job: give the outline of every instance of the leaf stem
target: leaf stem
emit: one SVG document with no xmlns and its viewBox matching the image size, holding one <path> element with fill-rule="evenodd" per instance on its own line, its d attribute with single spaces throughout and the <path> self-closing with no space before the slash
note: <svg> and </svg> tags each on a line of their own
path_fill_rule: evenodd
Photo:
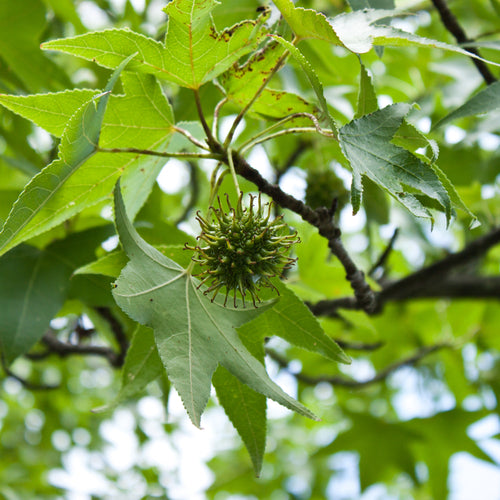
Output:
<svg viewBox="0 0 500 500">
<path fill-rule="evenodd" d="M 233 161 L 232 150 L 233 149 L 229 148 L 227 150 L 227 155 L 229 168 L 232 176 L 236 191 L 237 196 L 241 195 L 240 194 L 240 189 Z"/>
<path fill-rule="evenodd" d="M 198 147 L 208 151 L 210 151 L 210 148 L 194 137 L 191 133 L 186 130 L 176 126 L 171 127 L 177 132 L 183 135 L 191 142 Z"/>
<path fill-rule="evenodd" d="M 321 128 L 318 119 L 310 113 L 300 112 L 289 115 L 280 120 L 276 123 L 268 127 L 251 138 L 241 145 L 238 151 L 241 154 L 257 144 L 264 142 L 276 136 L 274 135 L 267 136 L 262 140 L 256 140 L 279 127 L 289 121 L 298 118 L 306 118 L 312 121 L 314 125 L 314 128 L 303 127 L 299 127 L 287 129 L 293 132 L 284 132 L 289 133 L 312 132 L 316 131 L 322 135 L 333 138 L 337 140 L 336 135 L 330 130 Z"/>
<path fill-rule="evenodd" d="M 228 98 L 224 97 L 221 101 L 219 101 L 214 110 L 213 121 L 212 129 L 212 133 L 215 138 L 218 138 L 218 134 L 219 118 L 220 112 L 224 104 L 228 102 Z"/>
<path fill-rule="evenodd" d="M 207 142 L 211 150 L 216 150 L 216 151 L 220 149 L 220 145 L 213 135 L 211 130 L 207 122 L 203 113 L 201 101 L 198 89 L 193 89 L 194 96 L 198 114 L 201 124 L 205 132 L 207 138 Z"/>
<path fill-rule="evenodd" d="M 111 153 L 127 153 L 144 155 L 161 157 L 168 158 L 191 159 L 212 159 L 217 160 L 222 159 L 223 155 L 216 153 L 191 153 L 187 152 L 173 153 L 164 152 L 149 150 L 134 148 L 106 148 L 98 147 L 96 152 Z"/>
</svg>

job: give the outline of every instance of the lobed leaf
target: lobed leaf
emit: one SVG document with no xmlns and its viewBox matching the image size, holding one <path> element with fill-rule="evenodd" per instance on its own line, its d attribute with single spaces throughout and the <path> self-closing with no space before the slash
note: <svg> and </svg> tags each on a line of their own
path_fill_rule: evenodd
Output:
<svg viewBox="0 0 500 500">
<path fill-rule="evenodd" d="M 404 149 L 389 142 L 401 125 L 404 118 L 411 108 L 409 104 L 397 103 L 353 121 L 343 127 L 339 132 L 339 138 L 342 152 L 349 161 L 353 170 L 353 176 L 351 196 L 354 214 L 359 210 L 362 190 L 362 176 L 367 176 L 397 199 L 416 216 L 432 218 L 431 214 L 414 195 L 408 192 L 408 187 L 426 195 L 438 201 L 445 210 L 448 221 L 451 214 L 451 204 L 449 195 L 436 174 L 431 167 Z"/>
<path fill-rule="evenodd" d="M 461 118 L 482 114 L 498 109 L 500 106 L 500 82 L 496 81 L 479 92 L 457 109 L 450 113 L 436 124 L 433 128 L 440 127 L 451 121 Z"/>
<path fill-rule="evenodd" d="M 268 303 L 257 309 L 242 309 L 224 308 L 219 302 L 212 302 L 198 288 L 199 282 L 186 270 L 145 242 L 134 229 L 126 215 L 118 182 L 115 191 L 115 213 L 117 227 L 121 242 L 130 260 L 117 281 L 113 292 L 116 302 L 129 316 L 140 323 L 153 328 L 157 347 L 169 378 L 178 392 L 193 423 L 198 426 L 209 397 L 212 377 L 218 365 L 222 365 L 242 382 L 254 390 L 305 416 L 316 418 L 309 410 L 282 391 L 268 376 L 263 365 L 249 353 L 238 336 L 235 329 L 264 312 L 273 303 Z"/>
<path fill-rule="evenodd" d="M 284 49 L 277 43 L 273 42 L 268 44 L 262 49 L 256 52 L 241 66 L 235 65 L 221 76 L 220 81 L 226 92 L 226 97 L 231 101 L 237 104 L 242 108 L 246 106 L 259 90 L 263 81 L 279 63 L 279 58 L 284 54 Z M 293 113 L 305 112 L 315 114 L 319 111 L 315 105 L 298 95 L 290 92 L 265 88 L 261 94 L 251 106 L 249 111 L 270 118 L 282 118 Z"/>
<path fill-rule="evenodd" d="M 342 350 L 335 341 L 325 334 L 318 320 L 304 303 L 296 294 L 280 281 L 275 281 L 275 286 L 279 289 L 280 299 L 274 306 L 239 330 L 248 336 L 252 330 L 259 331 L 262 337 L 279 336 L 291 344 L 322 355 L 334 361 L 350 364 L 351 360 Z"/>
<path fill-rule="evenodd" d="M 332 132 L 336 132 L 336 125 L 329 111 L 328 106 L 323 91 L 323 87 L 313 68 L 298 48 L 286 40 L 278 36 L 271 36 L 281 45 L 287 49 L 300 65 L 308 78 L 317 96 L 321 108 L 326 118 L 329 122 Z"/>
<path fill-rule="evenodd" d="M 122 76 L 125 96 L 108 96 L 120 72 L 118 68 L 110 82 L 96 109 L 93 99 L 78 110 L 70 120 L 63 134 L 60 149 L 60 157 L 45 168 L 31 180 L 16 202 L 0 235 L 0 254 L 19 243 L 44 232 L 86 208 L 108 197 L 118 177 L 125 172 L 126 195 L 131 211 L 135 215 L 148 195 L 157 175 L 164 164 L 163 159 L 128 154 L 96 153 L 98 141 L 102 147 L 126 147 L 132 144 L 140 148 L 165 150 L 172 132 L 173 117 L 170 106 L 153 76 L 127 73 Z M 57 98 L 66 103 L 68 94 L 62 93 L 37 96 L 36 104 L 30 116 L 38 117 L 41 111 L 49 106 L 57 107 Z M 109 104 L 105 114 L 105 104 Z M 128 187 L 133 185 L 132 192 Z"/>
<path fill-rule="evenodd" d="M 41 45 L 44 49 L 61 51 L 92 60 L 105 67 L 115 68 L 132 53 L 138 52 L 138 58 L 131 63 L 130 70 L 150 73 L 184 87 L 195 89 L 212 80 L 230 67 L 241 57 L 254 49 L 262 37 L 260 26 L 268 15 L 267 11 L 256 21 L 244 21 L 219 33 L 213 25 L 210 14 L 219 3 L 214 0 L 174 0 L 167 5 L 164 10 L 169 17 L 168 26 L 165 42 L 161 43 L 127 29 L 115 29 L 47 42 Z"/>
<path fill-rule="evenodd" d="M 267 425 L 266 406 L 266 397 L 260 393 L 253 390 L 241 382 L 226 369 L 219 366 L 215 372 L 212 380 L 218 399 L 226 414 L 242 439 L 251 458 L 256 475 L 260 475 L 265 449 Z M 240 335 L 245 346 L 254 357 L 264 364 L 264 358 L 263 339 L 261 335 L 255 335 L 255 329 L 247 329 L 249 334 Z M 238 333 L 242 333 L 242 326 Z"/>
</svg>

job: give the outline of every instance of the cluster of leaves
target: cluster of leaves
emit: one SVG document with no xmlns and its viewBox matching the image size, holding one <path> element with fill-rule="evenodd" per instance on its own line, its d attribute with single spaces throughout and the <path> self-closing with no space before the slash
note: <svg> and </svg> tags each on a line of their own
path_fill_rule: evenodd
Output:
<svg viewBox="0 0 500 500">
<path fill-rule="evenodd" d="M 358 452 L 361 489 L 403 475 L 413 488 L 428 490 L 434 498 L 445 498 L 448 459 L 459 450 L 492 461 L 464 432 L 470 424 L 491 413 L 492 404 L 478 389 L 484 384 L 497 395 L 494 326 L 499 314 L 497 304 L 479 300 L 457 303 L 409 300 L 424 297 L 494 298 L 500 289 L 494 275 L 474 297 L 470 283 L 482 283 L 480 273 L 498 274 L 498 251 L 487 252 L 498 240 L 498 154 L 480 146 L 486 134 L 497 139 L 500 88 L 496 82 L 467 99 L 481 81 L 460 90 L 460 73 L 481 55 L 441 41 L 447 37 L 434 18 L 416 34 L 397 28 L 393 19 L 400 15 L 391 1 L 351 1 L 349 10 L 333 2 L 327 17 L 313 1 L 298 7 L 290 0 L 274 0 L 272 7 L 256 0 L 173 0 L 165 5 L 166 26 L 156 26 L 157 39 L 142 34 L 152 2 L 147 2 L 141 17 L 128 2 L 122 18 L 127 26 L 86 33 L 72 2 L 29 0 L 29 8 L 12 23 L 14 5 L 0 6 L 2 106 L 0 172 L 4 180 L 0 201 L 0 348 L 5 372 L 30 386 L 17 372 L 52 355 L 99 355 L 123 371 L 117 397 L 106 391 L 95 405 L 110 409 L 149 390 L 150 382 L 160 381 L 166 400 L 172 384 L 192 421 L 198 427 L 214 386 L 217 399 L 244 442 L 257 474 L 262 470 L 267 428 L 267 397 L 315 422 L 319 414 L 325 425 L 289 417 L 286 430 L 271 428 L 288 445 L 267 453 L 277 469 L 271 479 L 265 468 L 261 487 L 282 489 L 293 447 L 305 445 L 311 464 L 301 472 L 315 477 L 307 494 L 323 496 L 329 484 L 330 456 L 347 449 Z M 270 281 L 280 298 L 264 291 L 264 303 L 246 308 L 234 289 L 234 301 L 207 297 L 193 260 L 194 237 L 178 227 L 191 227 L 197 208 L 206 211 L 218 193 L 227 192 L 231 206 L 241 206 L 240 189 L 268 194 L 298 232 L 302 242 L 294 247 L 298 261 L 286 284 L 276 278 Z M 437 350 L 450 349 L 424 367 L 426 389 L 437 394 L 429 417 L 401 422 L 400 387 L 383 381 L 401 366 L 415 364 Z M 485 235 L 478 250 L 419 276 L 410 248 L 421 247 L 420 265 L 447 259 L 427 231 L 435 223 L 452 228 L 458 244 Z M 212 467 L 220 474 L 212 491 L 256 492 L 251 474 L 242 482 L 235 464 L 248 465 L 235 456 L 215 459 Z M 365 249 L 341 240 L 334 210 L 347 205 L 347 189 L 351 203 L 341 212 L 366 215 Z M 312 411 L 286 393 L 268 375 L 264 362 L 266 354 L 286 371 L 290 359 L 299 359 L 298 396 Z M 175 158 L 190 166 L 190 184 L 176 194 L 167 194 L 158 187 L 157 176 L 173 167 Z M 304 170 L 308 181 L 305 203 L 282 190 L 280 180 Z M 351 426 L 325 445 L 309 439 L 315 425 L 325 428 L 336 420 Z M 468 140 L 453 148 L 443 140 L 447 125 L 461 119 L 470 129 Z M 397 220 L 402 227 L 402 247 L 385 250 L 380 227 Z M 496 30 L 485 1 L 475 14 L 488 33 Z M 459 352 L 474 348 L 475 388 Z M 356 395 L 337 390 L 323 399 L 318 389 L 324 384 L 360 388 Z M 354 369 L 364 361 L 377 375 L 361 382 Z M 469 281 L 459 281 L 447 271 L 467 263 Z M 253 161 L 270 163 L 275 179 L 265 179 Z M 435 124 L 432 139 L 415 126 L 426 119 Z M 498 60 L 495 40 L 483 43 L 489 59 Z M 38 144 L 42 128 L 54 138 L 49 148 Z M 443 407 L 440 400 L 449 390 L 454 397 L 453 409 Z M 110 250 L 105 242 L 116 233 L 122 247 Z M 66 384 L 63 362 L 53 362 Z M 389 97 L 391 104 L 379 109 L 380 96 Z M 452 429 L 456 437 L 450 444 L 443 429 Z M 91 338 L 71 342 L 75 333 L 84 333 Z M 350 253 L 369 271 L 364 277 Z M 45 26 L 46 10 L 58 21 Z M 75 80 L 78 73 L 92 76 L 89 81 Z M 82 329 L 81 319 L 91 320 L 92 328 Z M 78 35 L 66 37 L 68 22 Z M 47 376 L 30 374 L 37 385 Z M 273 347 L 272 336 L 287 342 Z M 46 396 L 44 410 L 55 411 Z M 4 481 L 15 486 L 16 475 Z M 16 453 L 9 437 L 10 457 Z M 66 397 L 81 398 L 79 390 Z M 351 176 L 350 186 L 339 180 Z M 110 14 L 114 6 L 102 2 Z M 436 54 L 447 54 L 439 63 Z"/>
</svg>

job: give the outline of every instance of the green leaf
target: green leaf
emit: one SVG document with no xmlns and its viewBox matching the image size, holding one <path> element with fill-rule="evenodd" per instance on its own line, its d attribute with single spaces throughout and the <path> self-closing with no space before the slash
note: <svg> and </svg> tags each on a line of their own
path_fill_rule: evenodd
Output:
<svg viewBox="0 0 500 500">
<path fill-rule="evenodd" d="M 278 36 L 272 35 L 273 38 L 281 45 L 287 49 L 300 65 L 308 78 L 317 96 L 321 108 L 326 118 L 329 122 L 332 132 L 336 132 L 336 126 L 334 121 L 330 114 L 326 100 L 323 91 L 323 87 L 313 68 L 297 47 L 296 47 L 286 40 Z"/>
<path fill-rule="evenodd" d="M 102 257 L 97 260 L 78 268 L 74 273 L 75 275 L 94 274 L 107 276 L 117 278 L 122 270 L 128 262 L 128 259 L 125 253 L 121 250 L 117 250 Z"/>
<path fill-rule="evenodd" d="M 479 226 L 480 222 L 476 216 L 466 205 L 455 188 L 446 175 L 435 163 L 431 166 L 436 173 L 440 180 L 440 181 L 447 191 L 450 197 L 450 199 L 453 205 L 466 213 L 469 218 L 469 229 L 473 229 Z"/>
<path fill-rule="evenodd" d="M 70 287 L 70 277 L 74 269 L 93 259 L 95 247 L 104 239 L 112 234 L 111 225 L 74 234 L 65 239 L 54 243 L 42 250 L 26 245 L 19 246 L 0 258 L 0 302 L 2 306 L 2 313 L 0 317 L 0 347 L 8 364 L 20 355 L 27 352 L 43 335 L 49 326 L 50 322 L 63 305 Z"/>
<path fill-rule="evenodd" d="M 139 57 L 131 63 L 130 70 L 151 73 L 160 78 L 172 81 L 183 87 L 195 89 L 212 80 L 233 65 L 238 59 L 252 50 L 262 38 L 260 26 L 267 17 L 267 12 L 256 21 L 244 21 L 220 33 L 214 28 L 210 13 L 219 4 L 214 0 L 173 0 L 164 9 L 169 16 L 168 29 L 164 44 L 126 29 L 115 29 L 47 42 L 42 45 L 43 49 L 56 50 L 72 54 L 95 62 L 109 68 L 115 68 L 132 53 L 139 51 Z"/>
<path fill-rule="evenodd" d="M 430 139 L 413 125 L 405 119 L 398 130 L 394 135 L 392 143 L 398 146 L 400 146 L 415 153 L 419 148 L 428 148 L 430 153 L 429 157 L 429 161 L 434 162 L 436 161 L 439 155 L 439 147 L 435 140 Z"/>
<path fill-rule="evenodd" d="M 300 39 L 314 38 L 330 42 L 337 45 L 341 45 L 341 41 L 332 28 L 327 18 L 322 14 L 312 9 L 305 9 L 301 7 L 295 7 L 291 0 L 275 0 L 274 2 L 295 34 Z"/>
<path fill-rule="evenodd" d="M 17 357 L 26 352 L 40 339 L 47 328 L 51 319 L 55 316 L 64 303 L 71 271 L 59 257 L 27 245 L 23 245 L 11 251 L 0 259 L 0 298 L 3 310 L 0 316 L 0 347 L 8 365 Z"/>
<path fill-rule="evenodd" d="M 212 381 L 216 391 L 218 399 L 226 414 L 241 437 L 250 455 L 256 475 L 260 474 L 265 450 L 267 417 L 266 412 L 266 397 L 241 382 L 227 370 L 220 365 L 215 372 Z M 244 327 L 240 327 L 239 332 L 243 343 L 250 353 L 264 365 L 264 353 L 262 335 L 255 335 L 255 330 L 251 329 L 241 332 Z"/>
<path fill-rule="evenodd" d="M 349 412 L 348 416 L 352 423 L 352 427 L 334 440 L 332 444 L 322 451 L 332 453 L 343 450 L 354 450 L 359 453 L 359 472 L 362 491 L 372 484 L 385 481 L 390 482 L 399 472 L 403 471 L 417 483 L 415 472 L 416 460 L 412 450 L 412 445 L 421 439 L 418 430 L 408 429 L 404 423 L 390 423 L 378 418 L 368 415 Z"/>
<path fill-rule="evenodd" d="M 478 59 L 493 65 L 499 65 L 475 55 L 459 47 L 409 33 L 389 26 L 385 26 L 379 23 L 383 19 L 401 15 L 399 11 L 379 9 L 366 9 L 338 15 L 330 21 L 331 26 L 340 40 L 343 46 L 355 53 L 365 53 L 371 50 L 374 45 L 389 46 L 416 46 L 442 49 Z"/>
<path fill-rule="evenodd" d="M 335 341 L 325 334 L 317 318 L 313 315 L 308 307 L 281 281 L 275 281 L 275 286 L 279 289 L 280 299 L 274 306 L 258 317 L 239 329 L 248 336 L 251 331 L 259 331 L 262 337 L 279 336 L 291 344 L 322 355 L 334 361 L 350 364 L 351 360 L 342 350 Z"/>
<path fill-rule="evenodd" d="M 96 90 L 82 89 L 75 89 L 56 93 L 38 94 L 25 96 L 9 95 L 0 95 L 0 104 L 1 104 L 15 113 L 28 119 L 57 137 L 61 137 L 68 122 L 78 109 L 87 103 L 100 92 Z"/>
<path fill-rule="evenodd" d="M 360 61 L 361 68 L 360 75 L 360 85 L 358 97 L 357 110 L 354 118 L 360 118 L 360 117 L 378 110 L 378 103 L 376 94 L 373 85 L 372 80 L 365 67 Z"/>
<path fill-rule="evenodd" d="M 279 44 L 274 42 L 268 44 L 262 49 L 256 52 L 241 66 L 234 66 L 220 77 L 220 81 L 226 92 L 226 97 L 243 109 L 259 90 L 264 80 L 279 62 L 284 50 Z M 315 114 L 319 112 L 317 107 L 300 96 L 289 92 L 265 88 L 261 94 L 250 108 L 251 112 L 270 118 L 282 118 L 293 113 L 305 112 Z"/>
<path fill-rule="evenodd" d="M 395 4 L 394 0 L 348 0 L 349 5 L 353 10 L 372 9 L 395 9 Z"/>
<path fill-rule="evenodd" d="M 359 210 L 362 190 L 362 176 L 367 176 L 397 199 L 416 216 L 433 218 L 430 213 L 415 196 L 407 192 L 408 186 L 438 201 L 445 209 L 448 221 L 451 213 L 451 206 L 449 196 L 433 169 L 408 151 L 389 142 L 401 125 L 404 118 L 411 108 L 409 104 L 397 103 L 353 121 L 343 127 L 339 133 L 339 137 L 342 150 L 345 156 L 349 161 L 353 170 L 353 176 L 351 198 L 354 214 Z"/>
<path fill-rule="evenodd" d="M 31 180 L 15 204 L 0 235 L 0 251 L 4 252 L 19 243 L 44 232 L 86 208 L 108 197 L 117 178 L 125 171 L 124 179 L 127 202 L 131 211 L 135 215 L 147 197 L 156 177 L 164 163 L 161 158 L 143 157 L 128 154 L 96 153 L 97 141 L 104 147 L 123 147 L 133 145 L 140 148 L 164 150 L 172 133 L 172 110 L 153 76 L 128 73 L 122 77 L 126 95 L 110 99 L 108 94 L 119 74 L 119 68 L 106 88 L 106 93 L 102 96 L 96 109 L 93 99 L 77 111 L 70 121 L 64 132 L 60 148 L 60 157 Z M 104 108 L 109 98 L 110 107 L 104 115 Z M 52 102 L 56 95 L 47 98 Z M 58 94 L 65 100 L 65 94 Z"/>
<path fill-rule="evenodd" d="M 428 418 L 416 418 L 404 424 L 408 429 L 421 435 L 422 439 L 415 443 L 416 453 L 416 458 L 425 461 L 429 472 L 429 483 L 433 498 L 446 498 L 448 492 L 447 481 L 449 460 L 454 453 L 467 452 L 479 459 L 491 463 L 495 463 L 467 434 L 467 428 L 471 425 L 487 415 L 486 411 L 469 412 L 459 409 L 454 409 L 449 411 L 439 413 Z M 453 435 L 453 439 L 448 438 Z"/>
<path fill-rule="evenodd" d="M 461 106 L 449 114 L 437 123 L 433 128 L 440 127 L 447 123 L 456 119 L 481 114 L 500 108 L 500 82 L 494 82 L 478 93 Z"/>
<path fill-rule="evenodd" d="M 142 392 L 147 385 L 158 378 L 163 372 L 163 365 L 159 356 L 154 339 L 153 331 L 149 328 L 139 325 L 135 331 L 129 348 L 126 357 L 122 372 L 121 387 L 116 399 L 112 406 L 113 407 L 130 398 Z"/>
<path fill-rule="evenodd" d="M 384 19 L 402 15 L 399 11 L 388 9 L 366 9 L 340 14 L 329 20 L 322 14 L 314 10 L 294 6 L 291 0 L 276 0 L 275 3 L 285 19 L 299 39 L 305 39 L 312 38 L 329 42 L 335 45 L 341 45 L 355 53 L 364 53 L 369 51 L 375 46 L 417 46 L 443 49 L 485 61 L 490 64 L 499 65 L 475 55 L 459 47 L 415 35 L 389 26 L 385 26 L 380 23 Z M 376 4 L 381 5 L 383 0 Z"/>
<path fill-rule="evenodd" d="M 46 25 L 46 13 L 43 3 L 39 0 L 27 0 L 22 3 L 22 8 L 15 2 L 4 1 L 0 2 L 0 51 L 1 57 L 25 86 L 29 90 L 34 92 L 56 88 L 60 88 L 61 83 L 69 86 L 70 82 L 62 70 L 55 65 L 52 61 L 39 51 L 40 37 Z"/>
<path fill-rule="evenodd" d="M 200 426 L 200 418 L 209 398 L 212 375 L 219 364 L 226 368 L 242 382 L 258 392 L 303 415 L 315 418 L 309 410 L 282 391 L 268 376 L 263 365 L 248 352 L 238 336 L 235 329 L 265 311 L 269 304 L 257 309 L 239 309 L 225 308 L 217 302 L 213 303 L 198 289 L 199 282 L 188 271 L 163 255 L 140 237 L 127 218 L 118 182 L 115 191 L 115 210 L 116 222 L 122 245 L 130 260 L 117 281 L 113 293 L 118 305 L 133 319 L 154 329 L 155 341 L 169 378 L 178 392 L 191 419 L 196 426 Z"/>
</svg>

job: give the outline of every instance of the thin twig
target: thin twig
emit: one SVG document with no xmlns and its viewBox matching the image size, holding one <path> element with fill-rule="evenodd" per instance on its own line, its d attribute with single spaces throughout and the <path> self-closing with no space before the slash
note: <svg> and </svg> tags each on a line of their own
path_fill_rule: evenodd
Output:
<svg viewBox="0 0 500 500">
<path fill-rule="evenodd" d="M 256 140 L 253 140 L 247 145 L 243 148 L 240 149 L 240 153 L 244 153 L 249 149 L 257 145 L 268 141 L 278 137 L 291 134 L 312 133 L 317 132 L 324 136 L 333 137 L 330 131 L 326 131 L 320 132 L 316 128 L 312 127 L 291 127 L 286 129 L 279 131 Z"/>
<path fill-rule="evenodd" d="M 302 127 L 303 130 L 297 130 L 297 131 L 312 132 L 316 131 L 322 135 L 334 138 L 336 139 L 336 137 L 330 130 L 322 129 L 317 118 L 313 114 L 302 112 L 300 113 L 295 113 L 287 116 L 253 136 L 253 137 L 245 142 L 239 147 L 238 152 L 242 154 L 247 150 L 257 144 L 268 140 L 275 137 L 270 135 L 263 140 L 257 140 L 291 120 L 299 118 L 308 118 L 314 125 L 314 130 L 306 127 Z M 299 129 L 299 127 L 295 128 Z"/>
<path fill-rule="evenodd" d="M 224 97 L 221 101 L 219 101 L 214 110 L 213 118 L 212 131 L 213 136 L 218 140 L 219 134 L 218 136 L 219 119 L 220 113 L 223 106 L 228 102 L 228 98 Z"/>
<path fill-rule="evenodd" d="M 387 246 L 376 262 L 371 268 L 368 272 L 368 276 L 372 277 L 376 270 L 384 267 L 386 263 L 388 258 L 392 251 L 399 232 L 399 228 L 396 228 Z"/>
<path fill-rule="evenodd" d="M 445 27 L 455 38 L 458 43 L 463 45 L 465 49 L 477 56 L 481 57 L 480 52 L 475 47 L 467 45 L 467 42 L 473 42 L 467 36 L 457 19 L 451 11 L 446 3 L 446 0 L 431 0 L 437 10 Z M 472 57 L 471 59 L 487 84 L 495 83 L 496 79 L 494 75 L 493 75 L 485 62 Z"/>
<path fill-rule="evenodd" d="M 199 180 L 198 175 L 198 171 L 195 163 L 191 162 L 186 162 L 189 168 L 190 180 L 190 185 L 191 195 L 189 201 L 185 207 L 182 213 L 175 222 L 176 226 L 177 225 L 184 221 L 188 216 L 190 212 L 195 206 L 199 197 L 200 191 Z"/>
<path fill-rule="evenodd" d="M 3 365 L 3 370 L 5 371 L 6 375 L 16 380 L 21 383 L 23 387 L 29 390 L 36 391 L 45 391 L 59 389 L 61 385 L 57 384 L 40 384 L 31 382 L 23 378 L 16 374 L 10 369 Z"/>
</svg>

